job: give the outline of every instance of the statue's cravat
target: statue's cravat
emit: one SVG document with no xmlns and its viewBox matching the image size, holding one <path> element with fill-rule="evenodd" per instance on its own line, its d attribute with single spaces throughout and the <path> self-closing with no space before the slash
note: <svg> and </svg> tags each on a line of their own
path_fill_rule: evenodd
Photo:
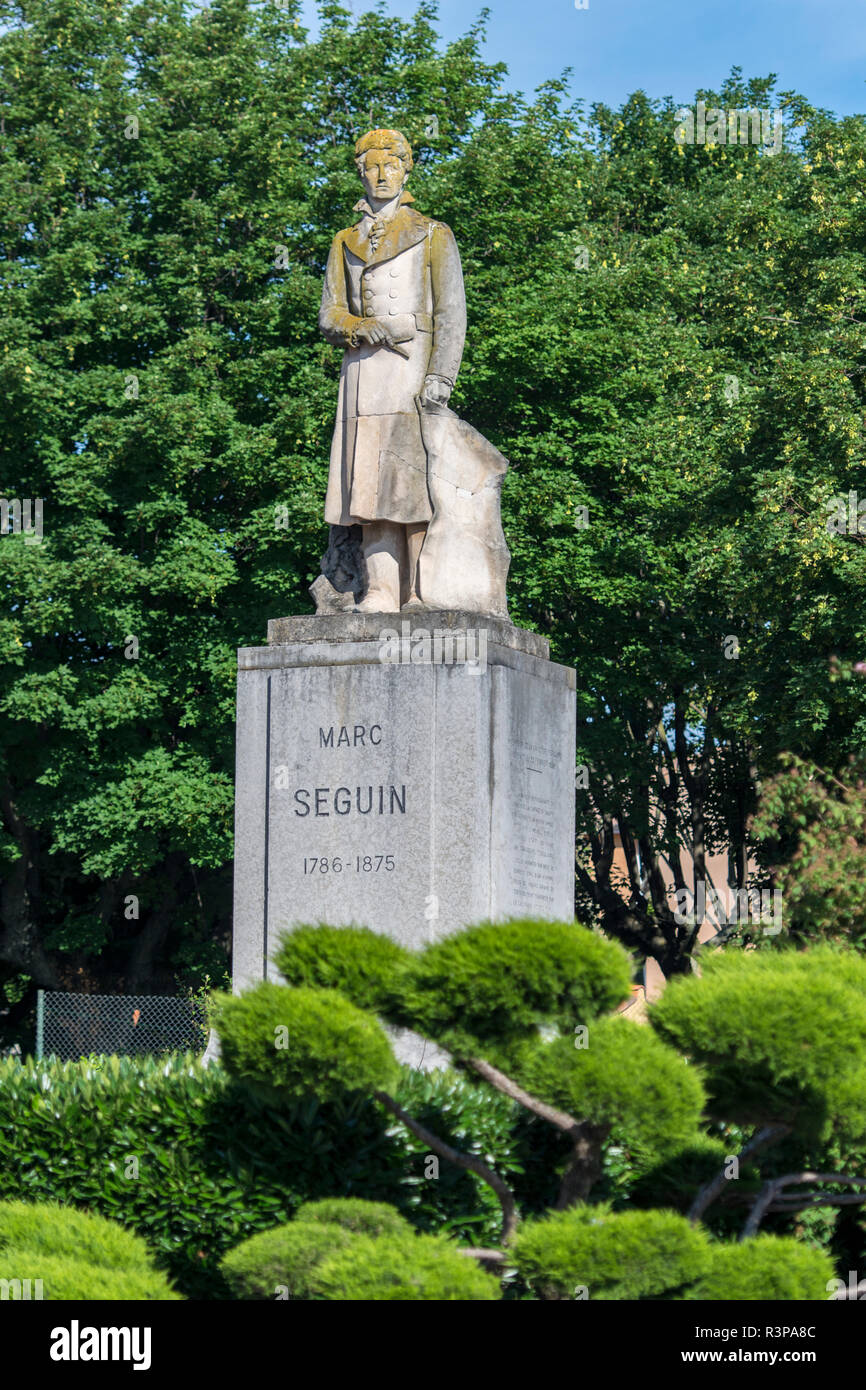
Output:
<svg viewBox="0 0 866 1390">
<path fill-rule="evenodd" d="M 375 213 L 365 198 L 355 205 L 355 210 L 363 212 L 362 227 L 370 242 L 371 252 L 375 255 L 381 241 L 385 235 L 389 224 L 402 204 L 412 202 L 411 196 L 403 192 Z"/>
<path fill-rule="evenodd" d="M 372 251 L 375 255 L 379 244 L 386 231 L 387 223 L 391 219 L 385 219 L 380 216 L 373 220 L 369 233 L 369 238 Z"/>
</svg>

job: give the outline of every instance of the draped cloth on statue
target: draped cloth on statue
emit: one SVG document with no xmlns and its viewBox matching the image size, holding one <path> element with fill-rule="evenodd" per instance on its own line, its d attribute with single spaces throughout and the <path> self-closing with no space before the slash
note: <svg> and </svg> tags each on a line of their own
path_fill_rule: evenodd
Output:
<svg viewBox="0 0 866 1390">
<path fill-rule="evenodd" d="M 483 435 L 445 406 L 435 404 L 420 395 L 416 402 L 421 433 L 427 457 L 427 483 L 433 511 L 419 559 L 418 588 L 424 606 L 433 609 L 456 609 L 507 617 L 506 584 L 510 558 L 501 523 L 500 502 L 502 481 L 508 466 L 507 460 Z"/>
</svg>

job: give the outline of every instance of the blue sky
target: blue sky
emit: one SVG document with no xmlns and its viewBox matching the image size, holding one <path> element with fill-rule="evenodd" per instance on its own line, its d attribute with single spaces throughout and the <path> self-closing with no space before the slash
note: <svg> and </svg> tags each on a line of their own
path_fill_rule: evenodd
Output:
<svg viewBox="0 0 866 1390">
<path fill-rule="evenodd" d="M 572 66 L 574 95 L 618 106 L 634 90 L 642 88 L 652 97 L 671 96 L 689 104 L 697 87 L 718 87 L 733 65 L 740 65 L 745 77 L 779 74 L 779 89 L 798 90 L 814 104 L 843 114 L 866 113 L 866 0 L 688 0 L 589 0 L 589 9 L 577 11 L 573 0 L 487 0 L 490 16 L 485 57 L 508 63 L 511 87 L 529 92 L 540 82 Z M 483 6 L 475 0 L 440 0 L 440 31 L 446 39 L 462 35 Z M 406 18 L 415 11 L 413 0 L 386 0 L 386 12 Z M 304 0 L 303 21 L 313 32 L 317 29 L 315 0 Z M 368 0 L 342 0 L 356 15 L 374 7 Z"/>
</svg>

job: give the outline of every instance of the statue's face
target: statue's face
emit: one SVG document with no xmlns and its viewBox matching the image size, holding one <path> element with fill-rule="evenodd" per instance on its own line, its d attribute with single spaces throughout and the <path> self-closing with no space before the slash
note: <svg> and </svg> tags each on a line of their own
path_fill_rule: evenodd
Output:
<svg viewBox="0 0 866 1390">
<path fill-rule="evenodd" d="M 360 168 L 360 174 L 367 197 L 388 201 L 399 193 L 405 183 L 407 176 L 402 160 L 391 151 L 368 149 L 362 157 Z"/>
</svg>

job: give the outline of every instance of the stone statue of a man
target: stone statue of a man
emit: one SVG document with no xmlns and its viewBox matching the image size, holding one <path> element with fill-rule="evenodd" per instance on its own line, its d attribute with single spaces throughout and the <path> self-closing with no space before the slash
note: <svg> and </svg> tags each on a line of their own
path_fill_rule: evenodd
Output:
<svg viewBox="0 0 866 1390">
<path fill-rule="evenodd" d="M 466 311 L 461 265 L 455 238 L 447 225 L 418 214 L 405 187 L 413 162 L 410 144 L 399 130 L 374 129 L 355 143 L 355 160 L 366 195 L 354 208 L 363 215 L 354 226 L 337 234 L 330 250 L 318 324 L 328 341 L 344 349 L 324 519 L 335 526 L 361 525 L 368 591 L 357 606 L 364 611 L 389 612 L 422 605 L 418 590 L 418 561 L 432 513 L 427 460 L 418 407 L 445 410 L 461 362 L 466 328 Z"/>
</svg>

